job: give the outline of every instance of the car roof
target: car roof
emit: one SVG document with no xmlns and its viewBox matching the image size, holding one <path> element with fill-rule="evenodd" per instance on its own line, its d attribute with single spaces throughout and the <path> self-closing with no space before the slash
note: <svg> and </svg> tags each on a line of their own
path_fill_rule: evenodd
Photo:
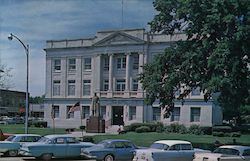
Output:
<svg viewBox="0 0 250 161">
<path fill-rule="evenodd" d="M 15 134 L 12 136 L 40 136 L 41 138 L 41 135 L 35 134 Z"/>
<path fill-rule="evenodd" d="M 192 144 L 190 142 L 181 140 L 160 140 L 153 143 L 156 143 L 165 144 L 169 146 L 171 146 L 177 144 Z"/>
<path fill-rule="evenodd" d="M 218 147 L 221 148 L 228 148 L 235 149 L 240 151 L 244 151 L 246 149 L 250 149 L 250 146 L 246 146 L 236 145 L 225 145 Z"/>
<path fill-rule="evenodd" d="M 114 142 L 118 141 L 123 142 L 132 142 L 130 140 L 120 139 L 107 139 L 102 141 L 109 142 Z"/>
<path fill-rule="evenodd" d="M 49 135 L 43 136 L 50 139 L 51 139 L 59 137 L 71 137 L 75 138 L 73 136 L 66 134 L 52 134 L 54 135 Z"/>
</svg>

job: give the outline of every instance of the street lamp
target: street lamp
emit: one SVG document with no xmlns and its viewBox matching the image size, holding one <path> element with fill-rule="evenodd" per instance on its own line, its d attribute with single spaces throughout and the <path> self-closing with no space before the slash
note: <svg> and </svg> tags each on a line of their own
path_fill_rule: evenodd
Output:
<svg viewBox="0 0 250 161">
<path fill-rule="evenodd" d="M 28 90 L 29 76 L 28 78 L 29 74 L 29 46 L 28 44 L 26 45 L 16 36 L 11 33 L 10 34 L 8 37 L 9 40 L 12 40 L 14 38 L 18 40 L 23 46 L 25 50 L 27 61 L 27 66 L 26 70 L 27 68 L 26 83 L 26 98 L 25 113 L 25 134 L 29 133 L 28 132 L 28 109 L 29 105 L 28 94 L 29 96 Z"/>
</svg>

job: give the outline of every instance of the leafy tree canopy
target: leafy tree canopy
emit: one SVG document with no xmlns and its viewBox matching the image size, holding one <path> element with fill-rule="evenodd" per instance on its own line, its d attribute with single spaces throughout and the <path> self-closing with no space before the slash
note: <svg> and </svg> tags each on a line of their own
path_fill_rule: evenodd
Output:
<svg viewBox="0 0 250 161">
<path fill-rule="evenodd" d="M 198 87 L 205 93 L 204 98 L 207 102 L 215 93 L 219 93 L 218 101 L 224 110 L 230 110 L 235 116 L 239 115 L 238 109 L 240 106 L 250 102 L 249 97 L 250 80 L 249 77 L 250 73 L 248 68 L 250 55 L 250 0 L 155 0 L 154 6 L 158 13 L 150 23 L 152 32 L 164 33 L 172 35 L 179 31 L 187 35 L 187 41 L 180 41 L 174 44 L 170 47 L 166 49 L 164 54 L 160 55 L 153 60 L 153 62 L 149 63 L 144 66 L 144 71 L 140 76 L 143 87 L 147 92 L 146 102 L 151 105 L 156 99 L 160 99 L 160 106 L 165 109 L 165 118 L 169 115 L 174 106 L 174 100 L 176 99 L 175 92 L 183 86 L 184 89 L 177 99 L 183 99 L 194 89 Z"/>
<path fill-rule="evenodd" d="M 11 72 L 12 68 L 8 68 L 5 64 L 1 64 L 0 62 L 0 88 L 3 89 L 8 89 L 12 87 L 13 87 L 13 85 L 10 80 L 11 76 L 12 78 Z"/>
</svg>

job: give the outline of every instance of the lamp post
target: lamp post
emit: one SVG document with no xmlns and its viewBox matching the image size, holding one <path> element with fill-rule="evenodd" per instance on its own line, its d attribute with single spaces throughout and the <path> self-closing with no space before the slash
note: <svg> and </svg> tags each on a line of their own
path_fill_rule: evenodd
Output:
<svg viewBox="0 0 250 161">
<path fill-rule="evenodd" d="M 21 43 L 25 50 L 27 61 L 26 70 L 27 68 L 26 83 L 26 98 L 25 113 L 25 134 L 29 133 L 28 132 L 28 114 L 29 100 L 28 100 L 29 98 L 28 97 L 29 93 L 28 92 L 29 74 L 29 46 L 28 44 L 26 45 L 16 36 L 11 33 L 8 37 L 9 40 L 12 40 L 14 38 L 16 39 Z"/>
</svg>

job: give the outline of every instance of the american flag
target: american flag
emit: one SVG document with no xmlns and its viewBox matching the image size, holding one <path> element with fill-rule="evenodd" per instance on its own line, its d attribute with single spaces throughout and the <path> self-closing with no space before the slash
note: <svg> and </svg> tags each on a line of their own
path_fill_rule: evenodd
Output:
<svg viewBox="0 0 250 161">
<path fill-rule="evenodd" d="M 76 111 L 80 111 L 80 102 L 77 102 L 76 104 L 69 109 L 68 113 L 71 113 Z"/>
</svg>

